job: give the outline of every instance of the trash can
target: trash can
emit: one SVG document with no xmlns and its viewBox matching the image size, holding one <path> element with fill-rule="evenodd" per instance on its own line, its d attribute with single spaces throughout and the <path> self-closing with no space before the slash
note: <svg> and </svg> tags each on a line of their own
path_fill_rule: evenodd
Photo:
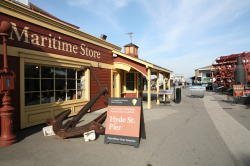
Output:
<svg viewBox="0 0 250 166">
<path fill-rule="evenodd" d="M 181 101 L 181 88 L 176 88 L 175 91 L 175 97 L 174 102 L 176 103 L 180 103 Z"/>
</svg>

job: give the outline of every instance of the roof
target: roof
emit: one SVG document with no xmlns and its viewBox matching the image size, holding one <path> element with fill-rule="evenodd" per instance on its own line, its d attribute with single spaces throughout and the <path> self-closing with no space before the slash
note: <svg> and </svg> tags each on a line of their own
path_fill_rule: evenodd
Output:
<svg viewBox="0 0 250 166">
<path fill-rule="evenodd" d="M 170 70 L 159 66 L 154 64 L 138 58 L 135 58 L 120 52 L 120 51 L 113 50 L 113 54 L 114 53 L 118 55 L 133 61 L 144 65 L 148 68 L 150 68 L 160 71 L 168 73 L 172 73 L 173 71 Z"/>
<path fill-rule="evenodd" d="M 212 66 L 213 65 L 208 65 L 210 66 L 207 66 L 196 69 L 194 70 L 211 70 Z"/>
<path fill-rule="evenodd" d="M 61 20 L 40 8 L 32 4 L 31 3 L 29 8 L 13 1 L 7 0 L 0 0 L 1 11 L 0 12 L 6 14 L 10 16 L 15 17 L 34 24 L 62 33 L 71 37 L 73 37 L 105 48 L 113 50 L 113 49 L 117 50 L 121 50 L 121 47 L 118 46 L 113 44 L 94 36 L 84 32 L 83 31 L 79 29 L 79 27 Z"/>
<path fill-rule="evenodd" d="M 59 21 L 75 28 L 79 29 L 80 27 L 77 26 L 64 21 L 56 17 L 44 10 L 35 5 L 34 4 L 29 2 L 30 9 L 31 9 L 39 13 L 47 16 L 51 18 L 55 19 Z"/>
<path fill-rule="evenodd" d="M 4 1 L 0 1 L 2 11 L 1 12 L 1 13 L 5 13 L 5 12 L 11 16 L 19 18 L 20 17 L 24 20 L 33 23 L 34 21 L 37 25 L 37 21 L 38 22 L 43 24 L 39 24 L 39 26 L 43 26 L 47 28 L 53 27 L 53 30 L 63 33 L 63 32 L 67 35 L 77 38 L 82 39 L 83 37 L 86 41 L 100 46 L 111 49 L 114 53 L 138 63 L 145 65 L 147 68 L 151 68 L 160 71 L 168 73 L 171 73 L 172 71 L 140 59 L 129 56 L 120 52 L 121 48 L 119 46 L 115 45 L 96 37 L 79 30 L 79 27 L 78 27 L 74 25 L 63 21 L 36 6 L 31 3 L 31 4 L 30 8 L 24 7 L 24 6 L 9 0 L 2 0 Z M 140 48 L 138 46 L 132 43 L 129 44 L 124 46 L 134 46 L 138 48 Z"/>
<path fill-rule="evenodd" d="M 138 46 L 132 43 L 130 43 L 126 45 L 123 47 L 128 47 L 133 46 L 137 48 L 140 48 Z"/>
</svg>

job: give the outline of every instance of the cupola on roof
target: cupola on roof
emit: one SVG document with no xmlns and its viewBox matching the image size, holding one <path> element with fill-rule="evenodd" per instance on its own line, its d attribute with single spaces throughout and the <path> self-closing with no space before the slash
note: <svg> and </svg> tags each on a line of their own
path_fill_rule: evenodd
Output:
<svg viewBox="0 0 250 166">
<path fill-rule="evenodd" d="M 133 57 L 138 58 L 138 48 L 140 48 L 136 45 L 132 43 L 130 43 L 124 46 L 125 55 L 126 54 Z"/>
</svg>

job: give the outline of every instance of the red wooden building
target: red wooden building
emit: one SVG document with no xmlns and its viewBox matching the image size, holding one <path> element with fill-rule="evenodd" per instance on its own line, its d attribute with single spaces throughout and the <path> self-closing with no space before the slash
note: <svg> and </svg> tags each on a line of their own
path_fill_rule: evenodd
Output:
<svg viewBox="0 0 250 166">
<path fill-rule="evenodd" d="M 101 85 L 108 87 L 110 97 L 141 97 L 143 89 L 143 78 L 147 80 L 148 85 L 152 83 L 150 78 L 152 74 L 157 75 L 159 81 L 159 74 L 162 74 L 164 78 L 164 86 L 165 90 L 169 81 L 171 71 L 148 62 L 142 60 L 138 58 L 138 47 L 132 43 L 125 46 L 125 53 L 121 53 L 121 48 L 102 39 L 90 35 L 80 30 L 75 26 L 65 22 L 53 16 L 32 4 L 25 6 L 9 0 L 2 0 L 0 3 L 0 21 L 5 20 L 11 24 L 7 42 L 7 51 L 9 68 L 15 73 L 15 88 L 11 93 L 14 110 L 14 128 L 17 129 L 28 127 L 43 123 L 48 119 L 66 109 L 71 109 L 71 115 L 75 115 L 85 104 L 99 92 L 100 88 L 95 80 L 94 73 L 99 80 Z M 103 96 L 91 109 L 92 111 L 106 107 L 107 103 Z M 148 108 L 151 108 L 151 91 L 149 85 L 148 88 Z M 0 60 L 0 69 L 3 67 L 2 60 Z M 90 66 L 93 68 L 84 70 L 86 66 Z M 2 53 L 2 42 L 0 49 Z M 159 92 L 159 85 L 156 91 Z"/>
</svg>

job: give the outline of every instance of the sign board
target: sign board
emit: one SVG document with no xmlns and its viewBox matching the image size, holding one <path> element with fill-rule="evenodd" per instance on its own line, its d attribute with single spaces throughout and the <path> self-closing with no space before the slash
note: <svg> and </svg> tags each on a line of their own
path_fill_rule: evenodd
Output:
<svg viewBox="0 0 250 166">
<path fill-rule="evenodd" d="M 141 98 L 109 98 L 109 103 L 106 121 L 105 138 L 104 143 L 114 143 L 132 145 L 136 147 L 140 146 L 139 145 L 140 133 L 141 110 L 141 105 L 142 103 Z"/>
<path fill-rule="evenodd" d="M 244 89 L 244 85 L 233 85 L 233 95 L 237 97 L 238 96 L 243 96 Z"/>
<path fill-rule="evenodd" d="M 250 90 L 244 90 L 244 94 L 245 96 L 249 96 L 250 94 Z"/>
<path fill-rule="evenodd" d="M 83 134 L 84 138 L 85 143 L 86 142 L 89 142 L 91 140 L 92 141 L 96 139 L 96 135 L 95 130 L 91 130 L 91 131 L 86 132 Z"/>
<path fill-rule="evenodd" d="M 55 134 L 52 126 L 48 126 L 43 128 L 43 132 L 44 136 L 54 136 Z"/>
</svg>

